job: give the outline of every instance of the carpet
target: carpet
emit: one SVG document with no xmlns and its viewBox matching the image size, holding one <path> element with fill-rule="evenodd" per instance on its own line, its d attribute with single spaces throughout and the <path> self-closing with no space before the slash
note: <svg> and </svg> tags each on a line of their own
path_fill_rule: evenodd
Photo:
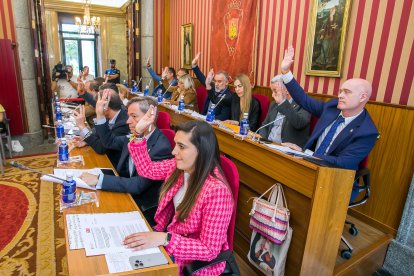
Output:
<svg viewBox="0 0 414 276">
<path fill-rule="evenodd" d="M 59 210 L 60 186 L 46 182 L 41 182 L 38 174 L 7 166 L 5 170 L 5 175 L 0 177 L 0 275 L 68 275 L 63 222 L 63 217 Z M 13 159 L 24 165 L 49 173 L 54 170 L 56 159 L 56 154 L 49 154 Z"/>
</svg>

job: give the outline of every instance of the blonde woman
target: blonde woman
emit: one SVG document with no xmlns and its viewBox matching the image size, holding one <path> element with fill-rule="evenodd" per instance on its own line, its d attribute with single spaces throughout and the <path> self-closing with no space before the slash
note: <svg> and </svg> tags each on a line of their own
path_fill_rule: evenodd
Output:
<svg viewBox="0 0 414 276">
<path fill-rule="evenodd" d="M 198 108 L 195 88 L 194 87 L 194 83 L 190 75 L 186 74 L 178 78 L 178 84 L 176 88 L 173 88 L 173 93 L 171 97 L 170 102 L 172 104 L 178 105 L 180 98 L 180 96 L 184 96 L 184 103 L 186 106 L 186 108 L 198 111 Z"/>
<path fill-rule="evenodd" d="M 260 104 L 252 95 L 252 88 L 248 76 L 244 74 L 239 74 L 241 75 L 236 76 L 234 83 L 235 91 L 232 96 L 231 105 L 231 119 L 223 122 L 226 123 L 238 125 L 243 118 L 244 113 L 248 113 L 249 126 L 251 131 L 256 131 L 259 125 L 260 111 Z"/>
</svg>

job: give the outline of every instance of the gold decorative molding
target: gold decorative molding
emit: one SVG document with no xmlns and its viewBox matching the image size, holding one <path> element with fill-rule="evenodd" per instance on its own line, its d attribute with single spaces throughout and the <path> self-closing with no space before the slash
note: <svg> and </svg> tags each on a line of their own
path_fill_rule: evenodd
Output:
<svg viewBox="0 0 414 276">
<path fill-rule="evenodd" d="M 64 1 L 54 0 L 45 0 L 44 3 L 45 10 L 70 13 L 83 14 L 84 10 L 83 3 L 73 3 Z M 97 5 L 91 5 L 91 14 L 99 16 L 103 16 L 120 17 L 124 18 L 126 11 L 121 8 L 116 8 Z"/>
</svg>

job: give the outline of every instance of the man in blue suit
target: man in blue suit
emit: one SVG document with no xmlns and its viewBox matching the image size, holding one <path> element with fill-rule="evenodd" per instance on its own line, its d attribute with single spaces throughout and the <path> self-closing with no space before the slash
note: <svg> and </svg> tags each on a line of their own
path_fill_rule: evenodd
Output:
<svg viewBox="0 0 414 276">
<path fill-rule="evenodd" d="M 338 98 L 324 102 L 309 97 L 296 81 L 290 71 L 290 67 L 293 63 L 294 49 L 290 46 L 285 52 L 284 58 L 281 64 L 281 69 L 285 85 L 294 101 L 319 119 L 311 135 L 303 149 L 311 153 L 315 157 L 319 158 L 337 167 L 354 170 L 358 170 L 358 165 L 369 153 L 373 148 L 379 134 L 365 106 L 369 99 L 372 91 L 372 86 L 368 81 L 361 79 L 351 79 L 344 82 L 341 87 L 339 93 Z M 297 150 L 303 150 L 294 144 L 287 143 L 285 145 Z"/>
<path fill-rule="evenodd" d="M 201 53 L 198 53 L 192 62 L 192 69 L 197 78 L 202 85 L 206 87 L 208 94 L 203 110 L 199 110 L 202 115 L 206 115 L 211 104 L 218 104 L 215 109 L 215 118 L 222 121 L 230 119 L 231 115 L 231 94 L 230 90 L 228 86 L 229 82 L 229 75 L 224 71 L 218 71 L 215 75 L 213 69 L 211 69 L 207 76 L 207 77 L 203 74 L 198 66 L 198 61 Z M 212 85 L 213 77 L 214 79 L 214 85 Z"/>
</svg>

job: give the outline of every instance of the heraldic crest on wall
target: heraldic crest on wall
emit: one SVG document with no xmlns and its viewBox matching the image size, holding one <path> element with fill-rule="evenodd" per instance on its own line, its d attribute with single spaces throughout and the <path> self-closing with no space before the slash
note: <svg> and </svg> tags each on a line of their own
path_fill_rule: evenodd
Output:
<svg viewBox="0 0 414 276">
<path fill-rule="evenodd" d="M 243 16 L 244 14 L 241 8 L 241 1 L 234 0 L 228 4 L 228 11 L 225 15 L 223 20 L 225 32 L 224 33 L 225 37 L 225 41 L 229 55 L 229 56 L 233 56 L 235 52 L 238 42 L 239 32 L 242 27 L 243 21 Z"/>
</svg>

